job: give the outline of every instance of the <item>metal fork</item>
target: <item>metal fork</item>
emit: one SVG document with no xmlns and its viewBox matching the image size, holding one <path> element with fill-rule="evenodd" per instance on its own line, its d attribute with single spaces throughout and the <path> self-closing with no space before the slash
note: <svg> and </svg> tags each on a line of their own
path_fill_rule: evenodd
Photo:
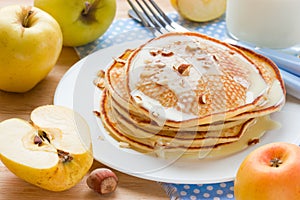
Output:
<svg viewBox="0 0 300 200">
<path fill-rule="evenodd" d="M 181 26 L 175 22 L 170 19 L 159 7 L 155 2 L 154 0 L 135 0 L 136 6 L 133 2 L 133 0 L 127 0 L 132 9 L 128 12 L 131 17 L 135 19 L 139 19 L 143 26 L 147 28 L 156 36 L 169 32 L 185 32 L 189 31 L 189 30 Z"/>
</svg>

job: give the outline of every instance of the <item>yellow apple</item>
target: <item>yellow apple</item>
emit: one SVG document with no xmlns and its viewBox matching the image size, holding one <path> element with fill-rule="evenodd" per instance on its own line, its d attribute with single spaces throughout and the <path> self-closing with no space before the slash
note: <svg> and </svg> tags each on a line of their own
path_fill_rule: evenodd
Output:
<svg viewBox="0 0 300 200">
<path fill-rule="evenodd" d="M 61 27 L 63 33 L 64 43 L 65 46 L 77 46 L 86 44 L 95 40 L 103 34 L 104 34 L 112 22 L 114 18 L 116 10 L 116 4 L 115 0 L 34 0 L 34 5 L 44 10 L 49 13 L 57 20 Z"/>
<path fill-rule="evenodd" d="M 0 90 L 12 92 L 25 92 L 31 89 L 39 82 L 44 79 L 54 66 L 60 54 L 62 47 L 62 34 L 59 25 L 54 18 L 45 12 L 37 8 L 30 6 L 12 5 L 0 9 L 0 86 Z"/>
<path fill-rule="evenodd" d="M 17 176 L 26 181 L 39 187 L 52 191 L 61 191 L 69 189 L 79 182 L 89 170 L 93 162 L 93 158 L 88 125 L 80 115 L 72 110 L 61 106 L 46 105 L 39 107 L 32 111 L 31 116 L 31 123 L 17 118 L 8 119 L 0 123 L 0 159 L 7 168 Z"/>
<path fill-rule="evenodd" d="M 241 164 L 236 175 L 236 178 L 234 182 L 234 194 L 236 200 L 277 200 L 287 199 L 290 200 L 300 200 L 300 147 L 294 144 L 281 142 L 275 142 L 277 143 L 266 144 L 250 153 Z"/>
<path fill-rule="evenodd" d="M 171 4 L 178 12 L 183 18 L 193 21 L 198 22 L 204 22 L 212 20 L 217 18 L 224 14 L 226 9 L 226 0 L 170 0 Z"/>
</svg>

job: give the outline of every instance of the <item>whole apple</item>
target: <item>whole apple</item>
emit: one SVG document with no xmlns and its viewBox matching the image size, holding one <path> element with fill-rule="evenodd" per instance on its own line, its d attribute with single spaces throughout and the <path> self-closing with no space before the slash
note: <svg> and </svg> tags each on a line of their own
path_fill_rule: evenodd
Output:
<svg viewBox="0 0 300 200">
<path fill-rule="evenodd" d="M 86 44 L 95 40 L 99 37 L 106 32 L 113 20 L 115 15 L 116 9 L 116 4 L 115 0 L 34 0 L 34 5 L 42 9 L 50 14 L 57 20 L 61 27 L 63 34 L 64 41 L 63 42 L 64 46 L 78 46 Z"/>
<path fill-rule="evenodd" d="M 54 66 L 61 52 L 63 39 L 61 29 L 55 19 L 47 13 L 33 6 L 13 5 L 0 8 L 0 86 L 0 90 L 12 92 L 25 92 L 31 89 L 43 79 L 44 79 Z"/>
<path fill-rule="evenodd" d="M 280 200 L 284 199 L 293 200 L 300 200 L 300 194 L 300 147 L 294 144 L 281 142 L 277 142 L 275 143 L 267 144 L 260 147 L 255 150 L 248 155 L 239 167 L 234 184 L 234 194 L 236 200 L 252 200 L 256 199 L 263 200 Z"/>
</svg>

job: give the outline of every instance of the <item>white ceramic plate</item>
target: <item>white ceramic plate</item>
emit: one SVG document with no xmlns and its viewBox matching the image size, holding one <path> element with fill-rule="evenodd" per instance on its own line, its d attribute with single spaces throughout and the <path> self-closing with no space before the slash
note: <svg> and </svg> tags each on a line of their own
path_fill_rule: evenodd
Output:
<svg viewBox="0 0 300 200">
<path fill-rule="evenodd" d="M 166 160 L 142 154 L 132 150 L 124 148 L 120 148 L 117 142 L 107 133 L 98 117 L 96 117 L 92 111 L 99 110 L 99 102 L 100 90 L 94 86 L 93 81 L 96 77 L 99 70 L 104 69 L 112 62 L 112 58 L 117 57 L 122 54 L 125 49 L 135 47 L 141 43 L 139 40 L 134 42 L 125 43 L 95 52 L 76 63 L 64 76 L 57 87 L 54 99 L 54 104 L 69 107 L 80 113 L 87 121 L 90 127 L 94 154 L 94 158 L 100 162 L 119 171 L 135 176 L 146 179 L 165 182 L 192 184 L 211 183 L 223 182 L 233 180 L 236 172 L 240 164 L 247 154 L 249 154 L 253 149 L 270 142 L 283 141 L 299 144 L 300 116 L 300 101 L 292 98 L 289 98 L 283 110 L 272 115 L 272 118 L 282 124 L 281 128 L 267 132 L 258 145 L 252 146 L 241 152 L 221 159 L 199 160 Z"/>
</svg>

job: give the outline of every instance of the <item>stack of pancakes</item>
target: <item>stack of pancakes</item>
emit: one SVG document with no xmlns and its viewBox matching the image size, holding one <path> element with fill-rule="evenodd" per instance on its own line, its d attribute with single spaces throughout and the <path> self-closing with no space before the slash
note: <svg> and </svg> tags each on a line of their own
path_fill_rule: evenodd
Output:
<svg viewBox="0 0 300 200">
<path fill-rule="evenodd" d="M 188 33 L 168 33 L 148 41 L 136 49 L 127 50 L 106 70 L 104 78 L 104 87 L 101 100 L 100 115 L 103 123 L 113 137 L 128 147 L 144 153 L 153 153 L 162 157 L 177 155 L 200 158 L 205 157 L 222 156 L 242 150 L 251 144 L 257 143 L 263 134 L 274 125 L 273 121 L 268 117 L 270 113 L 277 111 L 285 104 L 285 88 L 277 66 L 270 60 L 249 50 L 231 45 L 198 33 L 186 32 Z"/>
</svg>

